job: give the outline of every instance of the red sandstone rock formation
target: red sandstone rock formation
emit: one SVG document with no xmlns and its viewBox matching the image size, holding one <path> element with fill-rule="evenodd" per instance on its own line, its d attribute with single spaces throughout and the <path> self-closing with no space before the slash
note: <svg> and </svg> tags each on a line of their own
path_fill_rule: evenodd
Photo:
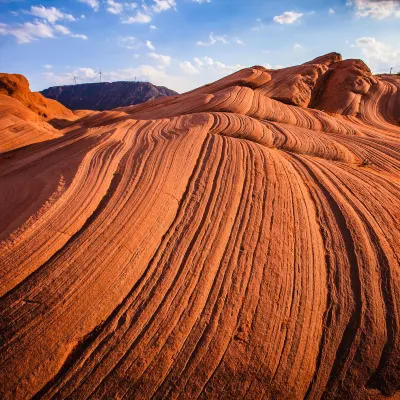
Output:
<svg viewBox="0 0 400 400">
<path fill-rule="evenodd" d="M 60 137 L 0 155 L 0 394 L 1 399 L 148 399 L 152 398 L 297 399 L 398 399 L 400 388 L 400 80 L 387 76 L 376 78 L 360 60 L 341 61 L 340 55 L 331 54 L 300 66 L 272 72 L 261 67 L 247 69 L 183 95 L 108 112 L 93 113 L 60 130 Z"/>
<path fill-rule="evenodd" d="M 70 121 L 78 118 L 83 112 L 74 113 L 56 101 L 44 98 L 40 93 L 30 92 L 28 80 L 23 75 L 0 73 L 0 153 L 12 150 L 35 143 L 59 137 L 62 135 L 54 126 L 58 126 L 57 120 L 66 120 Z"/>
</svg>

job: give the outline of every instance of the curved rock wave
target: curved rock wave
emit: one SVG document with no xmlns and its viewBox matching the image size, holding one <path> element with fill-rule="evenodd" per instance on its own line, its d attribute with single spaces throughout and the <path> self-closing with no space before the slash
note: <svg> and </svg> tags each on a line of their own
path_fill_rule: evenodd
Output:
<svg viewBox="0 0 400 400">
<path fill-rule="evenodd" d="M 5 399 L 123 399 L 177 398 L 366 399 L 398 398 L 400 385 L 400 80 L 391 76 L 375 77 L 360 60 L 344 60 L 335 52 L 297 67 L 274 71 L 259 67 L 249 68 L 185 94 L 140 105 L 87 115 L 60 128 L 58 137 L 0 155 L 0 398 Z"/>
</svg>

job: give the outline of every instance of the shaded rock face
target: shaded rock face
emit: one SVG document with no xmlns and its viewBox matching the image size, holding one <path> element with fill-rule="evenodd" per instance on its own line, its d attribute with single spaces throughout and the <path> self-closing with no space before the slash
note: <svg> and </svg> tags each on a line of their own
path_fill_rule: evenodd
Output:
<svg viewBox="0 0 400 400">
<path fill-rule="evenodd" d="M 344 60 L 335 52 L 299 66 L 273 71 L 260 67 L 248 68 L 185 94 L 103 112 L 91 112 L 57 130 L 60 136 L 0 155 L 0 399 L 197 399 L 315 399 L 394 400 L 400 397 L 400 132 L 400 79 L 392 76 L 374 77 L 360 60 Z M 13 107 L 5 108 L 0 104 L 0 122 L 5 126 Z"/>
<path fill-rule="evenodd" d="M 29 86 L 28 80 L 23 76 L 18 74 L 12 74 L 0 73 L 0 153 L 2 153 L 31 144 L 55 138 L 62 135 L 56 130 L 52 124 L 55 120 L 67 121 L 71 121 L 79 118 L 73 112 L 56 101 L 46 98 L 39 93 L 31 92 Z"/>
<path fill-rule="evenodd" d="M 30 90 L 28 81 L 24 76 L 17 74 L 12 74 L 0 73 L 0 95 L 5 95 L 17 99 L 26 107 L 39 116 L 45 119 L 51 119 L 52 117 L 59 116 L 72 117 L 74 114 L 68 109 L 61 104 L 50 99 L 43 97 L 40 93 L 32 92 Z"/>
<path fill-rule="evenodd" d="M 52 87 L 41 92 L 45 97 L 56 100 L 72 110 L 77 110 L 82 109 L 103 111 L 110 110 L 120 107 L 134 105 L 142 103 L 162 97 L 172 96 L 178 93 L 165 87 L 153 85 L 147 82 L 115 82 L 111 83 L 105 82 L 103 83 L 94 83 Z"/>
</svg>

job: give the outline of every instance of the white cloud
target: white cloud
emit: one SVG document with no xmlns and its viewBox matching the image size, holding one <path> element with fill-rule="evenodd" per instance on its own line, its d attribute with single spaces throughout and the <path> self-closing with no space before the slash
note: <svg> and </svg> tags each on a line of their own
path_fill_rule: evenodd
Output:
<svg viewBox="0 0 400 400">
<path fill-rule="evenodd" d="M 122 20 L 122 23 L 126 24 L 143 23 L 149 23 L 151 20 L 151 16 L 148 15 L 139 11 L 138 11 L 135 17 L 129 17 Z"/>
<path fill-rule="evenodd" d="M 83 76 L 86 78 L 94 78 L 100 74 L 91 68 L 79 68 L 73 71 L 74 76 L 75 75 Z"/>
<path fill-rule="evenodd" d="M 363 17 L 370 17 L 376 19 L 382 19 L 393 16 L 396 17 L 400 17 L 400 5 L 398 0 L 355 0 L 354 3 L 350 1 L 346 4 L 349 6 L 352 6 L 354 9 L 356 17 L 360 18 Z"/>
<path fill-rule="evenodd" d="M 330 15 L 335 14 L 335 10 L 332 8 L 329 9 L 329 14 L 332 14 Z"/>
<path fill-rule="evenodd" d="M 159 13 L 170 9 L 171 8 L 175 8 L 176 4 L 176 0 L 153 0 L 153 4 L 151 6 L 147 5 L 145 1 L 142 0 L 141 9 L 137 11 L 135 16 L 131 16 L 122 18 L 121 21 L 123 24 L 148 23 L 152 20 L 152 15 L 155 13 Z M 106 0 L 109 6 L 106 10 L 114 14 L 120 14 L 123 12 L 124 8 L 130 10 L 138 9 L 138 4 L 133 2 L 118 3 L 113 0 Z M 149 30 L 153 31 L 157 29 L 157 26 L 151 25 Z"/>
<path fill-rule="evenodd" d="M 32 42 L 32 41 L 44 38 L 53 38 L 57 37 L 56 34 L 66 35 L 74 38 L 87 39 L 86 35 L 76 34 L 72 33 L 67 27 L 60 25 L 55 25 L 53 26 L 43 22 L 38 21 L 34 21 L 33 23 L 28 22 L 12 26 L 5 24 L 0 24 L 0 35 L 10 35 L 15 37 L 20 44 Z"/>
<path fill-rule="evenodd" d="M 272 19 L 276 22 L 280 24 L 291 24 L 295 22 L 300 19 L 303 15 L 302 13 L 298 13 L 290 11 L 286 12 L 285 11 L 282 15 L 276 16 Z"/>
<path fill-rule="evenodd" d="M 30 14 L 39 18 L 40 18 L 44 19 L 53 24 L 58 20 L 75 21 L 76 19 L 70 14 L 63 13 L 62 11 L 54 7 L 47 8 L 41 5 L 39 6 L 31 6 L 29 13 Z"/>
<path fill-rule="evenodd" d="M 180 67 L 182 71 L 183 72 L 187 74 L 196 74 L 200 73 L 199 69 L 194 66 L 190 61 L 184 61 L 180 63 Z"/>
<path fill-rule="evenodd" d="M 113 0 L 106 0 L 107 7 L 106 9 L 109 13 L 116 14 L 121 14 L 123 10 L 124 5 L 121 3 L 116 2 Z"/>
<path fill-rule="evenodd" d="M 234 40 L 235 43 L 241 45 L 245 44 L 243 42 L 243 41 L 236 37 Z"/>
<path fill-rule="evenodd" d="M 67 35 L 73 38 L 78 38 L 83 40 L 87 40 L 89 38 L 86 35 L 82 34 L 76 34 L 70 33 L 72 34 Z"/>
<path fill-rule="evenodd" d="M 53 72 L 43 72 L 42 74 L 44 82 L 49 86 L 64 85 L 70 85 L 74 83 L 73 77 L 71 74 L 65 73 L 60 74 L 56 74 Z"/>
<path fill-rule="evenodd" d="M 139 6 L 136 3 L 132 2 L 125 2 L 124 4 L 125 8 L 132 10 L 133 9 L 135 9 Z"/>
<path fill-rule="evenodd" d="M 304 48 L 303 47 L 301 44 L 295 43 L 293 46 L 294 49 L 297 50 Z"/>
<path fill-rule="evenodd" d="M 205 63 L 198 58 L 196 57 L 195 56 L 194 60 L 198 67 L 202 67 L 204 64 Z"/>
<path fill-rule="evenodd" d="M 98 11 L 99 9 L 99 1 L 97 0 L 78 0 L 82 3 L 84 3 L 86 4 L 94 9 L 94 11 Z"/>
<path fill-rule="evenodd" d="M 165 11 L 171 8 L 176 6 L 176 1 L 174 0 L 154 0 L 154 4 L 155 3 L 152 7 L 152 9 L 153 11 L 158 13 L 159 12 Z"/>
<path fill-rule="evenodd" d="M 151 50 L 154 51 L 155 49 L 154 45 L 150 42 L 152 41 L 147 40 L 146 42 L 146 46 Z"/>
<path fill-rule="evenodd" d="M 400 49 L 395 50 L 390 46 L 385 43 L 379 41 L 372 37 L 363 37 L 356 39 L 355 46 L 361 49 L 362 53 L 365 57 L 367 62 L 372 63 L 372 66 L 376 68 L 383 69 L 383 68 L 388 69 L 393 66 L 400 64 Z"/>
<path fill-rule="evenodd" d="M 218 36 L 216 36 L 211 32 L 209 36 L 209 41 L 207 42 L 199 41 L 198 40 L 196 44 L 199 46 L 209 46 L 217 44 L 217 43 L 228 44 L 229 42 L 226 35 Z"/>
<path fill-rule="evenodd" d="M 46 64 L 42 66 L 46 69 L 51 69 L 54 67 L 50 64 Z"/>
<path fill-rule="evenodd" d="M 55 25 L 54 27 L 54 31 L 57 32 L 61 33 L 61 34 L 75 38 L 79 38 L 85 40 L 89 39 L 87 37 L 87 36 L 80 34 L 75 34 L 70 31 L 67 27 L 60 25 Z"/>
<path fill-rule="evenodd" d="M 143 46 L 143 43 L 135 37 L 131 36 L 126 36 L 128 37 L 122 37 L 118 38 L 117 42 L 118 46 L 125 48 L 129 50 L 135 50 Z"/>
<path fill-rule="evenodd" d="M 195 64 L 196 62 L 197 68 L 196 69 L 200 70 L 208 68 L 212 68 L 218 71 L 228 73 L 232 72 L 239 69 L 243 68 L 243 66 L 239 64 L 238 64 L 234 66 L 229 66 L 221 62 L 215 61 L 211 58 L 206 56 L 201 58 L 195 57 L 194 60 Z"/>
<path fill-rule="evenodd" d="M 27 22 L 21 25 L 12 26 L 5 24 L 0 24 L 0 34 L 5 35 L 11 35 L 16 38 L 18 43 L 28 43 L 41 38 L 54 38 L 53 28 L 45 23 L 37 21 L 33 23 Z"/>
<path fill-rule="evenodd" d="M 171 57 L 170 56 L 157 54 L 153 52 L 151 53 L 149 53 L 148 56 L 149 58 L 154 60 L 161 66 L 166 66 L 170 65 L 171 61 Z"/>
<path fill-rule="evenodd" d="M 55 25 L 54 30 L 61 33 L 61 34 L 66 35 L 67 35 L 71 34 L 70 30 L 66 27 L 61 25 Z"/>
</svg>

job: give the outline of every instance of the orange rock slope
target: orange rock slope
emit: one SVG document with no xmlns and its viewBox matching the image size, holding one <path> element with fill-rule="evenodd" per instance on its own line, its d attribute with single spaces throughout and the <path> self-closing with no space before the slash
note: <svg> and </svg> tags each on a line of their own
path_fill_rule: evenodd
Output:
<svg viewBox="0 0 400 400">
<path fill-rule="evenodd" d="M 80 112 L 74 113 L 56 101 L 44 97 L 39 93 L 31 92 L 29 86 L 27 79 L 21 75 L 0 73 L 0 154 L 9 151 L 35 143 L 59 137 L 62 135 L 56 127 L 63 124 L 67 121 L 74 121 L 82 115 L 88 114 L 88 112 Z"/>
<path fill-rule="evenodd" d="M 300 66 L 278 70 L 252 67 L 185 94 L 131 107 L 89 115 L 60 130 L 60 137 L 0 155 L 0 399 L 196 399 L 394 399 L 400 397 L 400 80 L 391 76 L 375 77 L 360 60 L 342 61 L 339 54 L 330 54 Z"/>
</svg>

